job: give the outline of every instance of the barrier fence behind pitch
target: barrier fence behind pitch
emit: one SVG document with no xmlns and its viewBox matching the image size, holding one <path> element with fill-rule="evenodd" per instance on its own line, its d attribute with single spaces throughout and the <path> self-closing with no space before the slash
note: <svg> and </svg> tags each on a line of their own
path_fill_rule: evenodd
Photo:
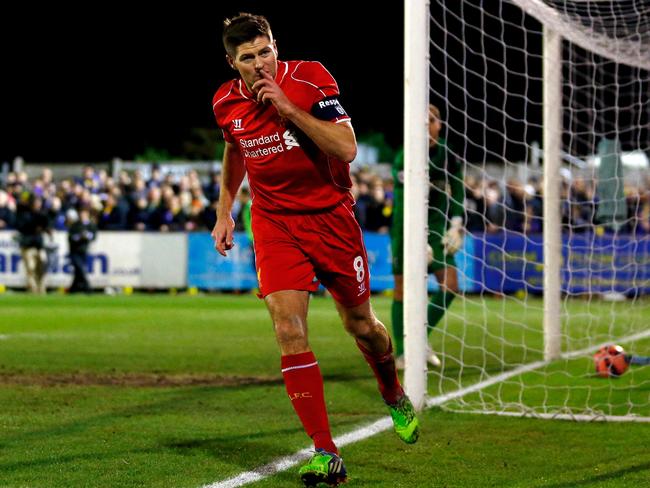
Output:
<svg viewBox="0 0 650 488">
<path fill-rule="evenodd" d="M 187 235 L 182 233 L 169 233 L 117 232 L 99 232 L 97 240 L 91 244 L 87 265 L 89 280 L 93 288 L 122 287 L 164 289 L 168 288 L 185 287 L 187 283 Z M 25 287 L 25 275 L 19 247 L 14 238 L 16 232 L 2 231 L 0 235 L 0 283 L 8 287 Z M 68 252 L 67 232 L 54 232 L 55 251 L 51 253 L 46 282 L 47 287 L 67 287 L 72 281 L 72 272 Z"/>
<path fill-rule="evenodd" d="M 236 245 L 226 259 L 219 255 L 208 232 L 188 233 L 100 232 L 97 239 L 91 246 L 88 261 L 89 278 L 93 288 L 124 287 L 159 289 L 194 287 L 207 290 L 251 290 L 257 286 L 252 246 L 244 233 L 235 233 Z M 639 237 L 586 234 L 575 234 L 564 238 L 563 291 L 571 293 L 599 293 L 616 292 L 632 294 L 650 294 L 650 262 L 645 257 L 650 255 L 650 236 Z M 526 236 L 505 233 L 467 236 L 463 248 L 456 256 L 460 290 L 470 293 L 487 292 L 512 293 L 523 291 L 542 294 L 543 278 L 543 248 L 541 235 Z M 366 232 L 365 239 L 371 272 L 371 291 L 378 292 L 393 288 L 392 263 L 389 235 Z M 20 252 L 12 231 L 0 231 L 0 284 L 10 287 L 25 287 L 25 277 Z M 71 283 L 71 271 L 66 232 L 54 232 L 56 251 L 52 253 L 46 282 L 48 287 L 66 287 Z M 435 291 L 437 284 L 431 276 L 428 289 Z"/>
</svg>

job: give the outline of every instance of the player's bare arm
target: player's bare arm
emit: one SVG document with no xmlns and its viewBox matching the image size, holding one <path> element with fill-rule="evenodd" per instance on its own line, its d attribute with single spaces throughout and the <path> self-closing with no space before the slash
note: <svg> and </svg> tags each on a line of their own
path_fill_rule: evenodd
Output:
<svg viewBox="0 0 650 488">
<path fill-rule="evenodd" d="M 231 214 L 233 204 L 242 181 L 246 172 L 243 159 L 236 145 L 226 141 L 223 160 L 222 176 L 223 185 L 220 193 L 217 210 L 217 221 L 213 229 L 211 234 L 215 242 L 215 248 L 221 255 L 226 256 L 228 251 L 234 246 L 233 235 L 235 224 Z"/>
<path fill-rule="evenodd" d="M 252 85 L 252 90 L 257 96 L 258 101 L 273 104 L 280 116 L 292 122 L 308 136 L 320 149 L 328 155 L 350 163 L 356 156 L 357 146 L 354 131 L 349 122 L 335 123 L 318 119 L 292 103 L 270 74 L 262 69 L 259 74 L 263 77 Z"/>
</svg>

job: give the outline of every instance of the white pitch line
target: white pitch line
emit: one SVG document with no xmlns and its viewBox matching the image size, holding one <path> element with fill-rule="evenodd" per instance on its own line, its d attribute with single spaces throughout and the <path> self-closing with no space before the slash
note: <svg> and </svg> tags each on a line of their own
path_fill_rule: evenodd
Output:
<svg viewBox="0 0 650 488">
<path fill-rule="evenodd" d="M 124 339 L 129 337 L 128 333 L 118 333 L 104 334 L 100 332 L 94 333 L 82 334 L 74 332 L 55 332 L 40 333 L 24 332 L 20 332 L 16 333 L 7 333 L 0 334 L 0 341 L 5 340 L 24 339 L 47 340 L 68 340 L 72 338 L 76 338 L 96 336 L 100 336 L 101 339 L 116 340 Z"/>
<path fill-rule="evenodd" d="M 296 465 L 300 462 L 310 457 L 313 452 L 313 448 L 305 448 L 290 456 L 284 457 L 250 471 L 242 473 L 232 478 L 222 481 L 203 486 L 202 488 L 234 488 L 258 481 L 279 472 L 284 471 Z M 367 426 L 335 438 L 333 443 L 340 447 L 371 437 L 392 427 L 392 421 L 391 417 L 387 416 Z"/>
<path fill-rule="evenodd" d="M 290 456 L 284 457 L 250 471 L 242 473 L 234 477 L 228 479 L 203 486 L 202 488 L 235 488 L 259 481 L 290 468 L 309 457 L 314 450 L 310 448 L 305 448 Z M 442 395 L 430 398 L 425 402 L 425 409 L 440 405 L 450 400 L 459 398 L 478 391 L 518 375 L 529 372 L 549 364 L 547 361 L 536 361 L 516 368 L 470 386 Z M 334 443 L 340 447 L 366 439 L 391 428 L 392 420 L 390 416 L 386 416 L 371 424 L 335 438 Z M 586 354 L 612 342 L 612 341 L 563 354 L 561 359 L 572 359 Z M 618 340 L 623 343 L 650 337 L 650 329 Z M 562 416 L 556 416 L 551 418 L 562 418 Z M 524 416 L 520 414 L 516 416 Z"/>
<path fill-rule="evenodd" d="M 593 415 L 579 414 L 560 414 L 529 412 L 525 413 L 510 411 L 501 411 L 464 411 L 461 413 L 484 415 L 490 415 L 525 418 L 552 420 L 565 420 L 579 422 L 616 422 L 620 423 L 627 422 L 633 422 L 650 423 L 650 417 L 637 416 L 633 415 L 617 416 L 607 415 L 595 413 Z"/>
<path fill-rule="evenodd" d="M 44 333 L 10 333 L 8 334 L 0 334 L 0 340 L 8 340 L 16 338 L 21 339 L 25 338 L 30 339 L 50 339 L 52 336 Z"/>
</svg>

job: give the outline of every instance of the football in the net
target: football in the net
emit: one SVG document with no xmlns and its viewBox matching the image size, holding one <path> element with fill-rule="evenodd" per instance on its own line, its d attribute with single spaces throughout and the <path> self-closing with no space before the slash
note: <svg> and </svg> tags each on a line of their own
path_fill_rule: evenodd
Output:
<svg viewBox="0 0 650 488">
<path fill-rule="evenodd" d="M 621 346 L 611 344 L 601 347 L 593 356 L 596 372 L 599 376 L 604 378 L 621 376 L 628 369 L 629 363 L 629 359 L 624 350 Z"/>
</svg>

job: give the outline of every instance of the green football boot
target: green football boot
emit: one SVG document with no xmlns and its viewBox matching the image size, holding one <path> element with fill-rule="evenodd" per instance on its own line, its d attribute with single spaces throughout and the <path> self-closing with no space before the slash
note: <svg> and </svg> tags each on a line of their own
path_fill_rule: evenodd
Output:
<svg viewBox="0 0 650 488">
<path fill-rule="evenodd" d="M 395 431 L 401 440 L 409 444 L 415 443 L 419 437 L 419 423 L 413 406 L 406 394 L 399 398 L 396 404 L 388 405 L 393 422 Z"/>
<path fill-rule="evenodd" d="M 320 449 L 316 449 L 316 451 L 307 464 L 300 468 L 299 473 L 303 482 L 306 487 L 314 487 L 323 482 L 329 486 L 336 486 L 347 481 L 347 474 L 345 466 L 341 457 L 336 454 Z"/>
</svg>

